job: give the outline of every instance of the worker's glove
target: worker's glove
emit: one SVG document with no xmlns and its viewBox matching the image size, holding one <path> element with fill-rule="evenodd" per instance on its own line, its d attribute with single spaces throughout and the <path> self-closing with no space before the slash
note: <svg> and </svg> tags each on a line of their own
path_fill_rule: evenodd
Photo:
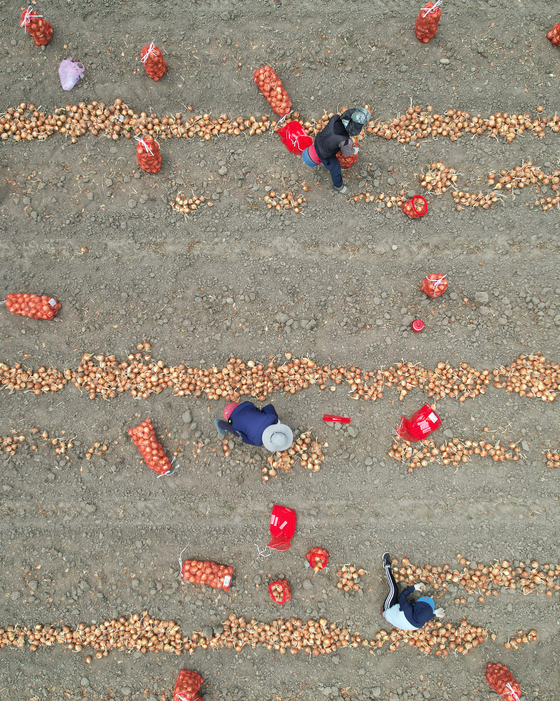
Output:
<svg viewBox="0 0 560 701">
<path fill-rule="evenodd" d="M 353 146 L 353 151 L 354 155 L 358 153 L 359 151 L 359 147 L 355 146 L 354 148 Z"/>
<path fill-rule="evenodd" d="M 445 611 L 442 607 L 435 609 L 434 613 L 436 617 L 441 618 L 443 618 L 445 615 Z"/>
<path fill-rule="evenodd" d="M 414 586 L 415 591 L 424 591 L 424 584 L 420 583 L 415 583 Z"/>
</svg>

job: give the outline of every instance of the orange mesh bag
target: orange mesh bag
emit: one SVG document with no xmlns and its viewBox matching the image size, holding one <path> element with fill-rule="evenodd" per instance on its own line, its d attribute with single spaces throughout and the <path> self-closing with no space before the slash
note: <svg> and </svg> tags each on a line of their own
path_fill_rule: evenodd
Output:
<svg viewBox="0 0 560 701">
<path fill-rule="evenodd" d="M 428 2 L 420 11 L 415 23 L 415 32 L 418 40 L 423 43 L 427 43 L 434 37 L 438 30 L 438 24 L 441 17 L 441 10 L 439 6 L 442 0 L 438 0 L 436 3 Z"/>
<path fill-rule="evenodd" d="M 141 51 L 141 61 L 144 65 L 146 74 L 156 82 L 160 80 L 166 72 L 167 68 L 167 64 L 163 57 L 160 49 L 151 42 L 150 45 L 144 46 Z"/>
<path fill-rule="evenodd" d="M 278 604 L 283 605 L 289 602 L 292 597 L 291 589 L 288 582 L 284 579 L 279 579 L 269 584 L 268 589 L 270 595 L 273 601 Z"/>
<path fill-rule="evenodd" d="M 500 663 L 487 663 L 486 680 L 493 690 L 497 692 L 499 696 L 507 701 L 519 701 L 522 693 L 520 686 L 511 673 L 508 668 Z"/>
<path fill-rule="evenodd" d="M 286 115 L 292 110 L 292 103 L 281 81 L 273 69 L 268 64 L 263 67 L 254 71 L 254 75 L 253 80 L 267 100 L 275 113 L 281 117 Z"/>
<path fill-rule="evenodd" d="M 26 29 L 26 30 L 34 39 L 36 46 L 47 45 L 51 40 L 53 36 L 53 29 L 49 22 L 45 21 L 30 5 L 22 14 L 20 18 L 20 26 Z"/>
<path fill-rule="evenodd" d="M 181 573 L 184 580 L 191 583 L 207 585 L 211 587 L 221 589 L 227 592 L 230 591 L 234 567 L 221 565 L 210 561 L 186 560 L 181 563 Z"/>
<path fill-rule="evenodd" d="M 424 279 L 420 289 L 430 297 L 432 298 L 436 298 L 442 295 L 446 290 L 448 286 L 448 280 L 446 274 L 429 274 Z"/>
<path fill-rule="evenodd" d="M 189 670 L 181 670 L 178 675 L 174 691 L 173 701 L 195 701 L 201 697 L 198 695 L 198 691 L 204 680 L 199 673 Z"/>
<path fill-rule="evenodd" d="M 307 553 L 306 557 L 308 561 L 310 567 L 316 572 L 317 572 L 323 569 L 327 566 L 329 557 L 329 552 L 325 549 L 321 547 L 314 547 Z"/>
<path fill-rule="evenodd" d="M 128 430 L 128 433 L 139 450 L 149 468 L 160 475 L 168 473 L 171 469 L 171 462 L 165 454 L 164 450 L 157 438 L 155 432 L 151 419 L 148 418 L 136 427 Z"/>
<path fill-rule="evenodd" d="M 147 137 L 148 138 L 137 138 L 138 142 L 136 148 L 138 165 L 144 170 L 149 173 L 156 173 L 160 171 L 162 162 L 162 158 L 159 151 L 159 146 L 158 142 Z"/>
<path fill-rule="evenodd" d="M 554 25 L 552 29 L 547 33 L 547 38 L 552 44 L 556 46 L 560 46 L 560 23 Z"/>
<path fill-rule="evenodd" d="M 356 163 L 359 154 L 354 154 L 348 157 L 343 156 L 340 150 L 336 155 L 336 156 L 342 168 L 349 168 Z"/>
<path fill-rule="evenodd" d="M 412 218 L 418 218 L 423 216 L 427 213 L 428 209 L 427 203 L 424 197 L 420 195 L 415 195 L 409 200 L 403 204 L 401 208 L 404 213 L 408 216 Z"/>
<path fill-rule="evenodd" d="M 13 313 L 35 319 L 40 319 L 51 320 L 57 315 L 62 305 L 56 299 L 46 295 L 41 296 L 32 294 L 20 293 L 8 294 L 5 301 L 6 308 Z"/>
</svg>

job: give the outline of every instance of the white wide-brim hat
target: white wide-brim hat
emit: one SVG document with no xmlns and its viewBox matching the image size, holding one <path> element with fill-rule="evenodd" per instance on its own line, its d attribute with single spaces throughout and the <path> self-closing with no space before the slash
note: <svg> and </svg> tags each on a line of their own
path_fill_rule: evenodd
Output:
<svg viewBox="0 0 560 701">
<path fill-rule="evenodd" d="M 286 425 L 280 423 L 276 423 L 266 428 L 262 435 L 262 441 L 265 448 L 272 452 L 287 450 L 292 444 L 293 440 L 293 434 L 291 429 Z"/>
</svg>

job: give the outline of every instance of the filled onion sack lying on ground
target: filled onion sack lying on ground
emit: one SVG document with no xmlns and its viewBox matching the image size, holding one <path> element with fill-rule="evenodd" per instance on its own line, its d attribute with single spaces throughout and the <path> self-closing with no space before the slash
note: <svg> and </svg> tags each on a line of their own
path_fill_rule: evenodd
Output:
<svg viewBox="0 0 560 701">
<path fill-rule="evenodd" d="M 437 4 L 428 1 L 420 11 L 415 23 L 415 32 L 418 40 L 423 43 L 427 43 L 434 37 L 438 30 L 438 24 L 441 17 L 441 10 L 438 6 L 434 10 L 430 10 Z"/>
<path fill-rule="evenodd" d="M 420 289 L 430 297 L 432 298 L 436 298 L 442 295 L 446 291 L 448 284 L 448 280 L 446 274 L 429 274 L 424 279 Z"/>
<path fill-rule="evenodd" d="M 279 579 L 269 584 L 268 589 L 270 595 L 273 601 L 278 604 L 283 605 L 291 600 L 292 595 L 289 583 L 284 579 Z"/>
<path fill-rule="evenodd" d="M 167 64 L 163 57 L 160 49 L 152 42 L 148 45 L 144 46 L 141 51 L 141 60 L 144 65 L 146 74 L 156 82 L 160 80 L 166 72 L 167 68 Z"/>
<path fill-rule="evenodd" d="M 20 293 L 7 294 L 5 302 L 6 308 L 13 313 L 35 319 L 40 319 L 51 320 L 56 316 L 62 305 L 56 299 L 46 295 L 41 296 L 32 294 Z"/>
<path fill-rule="evenodd" d="M 547 39 L 554 45 L 560 47 L 560 23 L 554 25 L 552 29 L 547 33 Z"/>
<path fill-rule="evenodd" d="M 164 474 L 171 469 L 171 462 L 165 454 L 164 450 L 157 438 L 155 432 L 151 419 L 148 418 L 136 427 L 128 430 L 128 433 L 139 450 L 146 463 L 150 469 L 159 474 Z"/>
<path fill-rule="evenodd" d="M 515 679 L 507 667 L 500 663 L 487 663 L 486 679 L 488 683 L 501 697 L 507 701 L 518 701 L 521 697 L 521 688 L 519 684 Z"/>
<path fill-rule="evenodd" d="M 198 698 L 198 691 L 204 680 L 199 673 L 189 670 L 181 670 L 178 675 L 174 691 L 173 701 L 194 701 Z"/>
<path fill-rule="evenodd" d="M 329 557 L 329 552 L 325 549 L 321 547 L 314 547 L 307 553 L 306 557 L 309 563 L 309 566 L 317 572 L 323 569 L 327 566 Z"/>
<path fill-rule="evenodd" d="M 160 171 L 162 162 L 162 158 L 160 154 L 158 142 L 148 137 L 144 138 L 139 138 L 136 149 L 138 165 L 146 172 L 151 173 L 156 173 Z"/>
<path fill-rule="evenodd" d="M 424 216 L 428 210 L 427 203 L 424 197 L 420 195 L 415 195 L 401 206 L 401 210 L 411 218 L 418 218 Z"/>
<path fill-rule="evenodd" d="M 268 64 L 263 67 L 254 71 L 254 75 L 253 79 L 261 92 L 265 97 L 276 114 L 282 117 L 289 113 L 292 107 L 292 103 L 280 80 L 274 70 Z"/>
<path fill-rule="evenodd" d="M 211 561 L 185 560 L 182 565 L 181 572 L 183 579 L 191 583 L 206 585 L 226 591 L 230 591 L 234 567 L 221 565 Z"/>
<path fill-rule="evenodd" d="M 30 5 L 27 10 L 23 11 L 20 20 L 20 26 L 24 27 L 28 33 L 32 36 L 35 42 L 36 46 L 46 45 L 51 41 L 53 34 L 53 29 L 49 22 L 43 19 Z"/>
</svg>

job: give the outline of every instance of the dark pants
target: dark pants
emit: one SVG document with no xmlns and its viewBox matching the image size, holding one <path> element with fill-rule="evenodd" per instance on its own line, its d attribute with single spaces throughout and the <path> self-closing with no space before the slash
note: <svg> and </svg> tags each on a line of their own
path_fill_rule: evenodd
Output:
<svg viewBox="0 0 560 701">
<path fill-rule="evenodd" d="M 383 605 L 382 611 L 386 611 L 393 606 L 398 603 L 399 593 L 398 585 L 393 575 L 391 566 L 387 565 L 385 568 L 385 572 L 387 580 L 389 587 L 389 592 Z"/>
<path fill-rule="evenodd" d="M 232 427 L 227 421 L 223 420 L 219 420 L 218 422 L 218 426 L 227 433 L 230 433 L 238 437 L 239 437 L 239 433 L 232 428 Z"/>
<path fill-rule="evenodd" d="M 334 187 L 341 188 L 343 185 L 343 181 L 341 172 L 341 168 L 340 164 L 336 156 L 329 159 L 321 159 L 322 164 L 330 171 L 331 176 Z"/>
</svg>

